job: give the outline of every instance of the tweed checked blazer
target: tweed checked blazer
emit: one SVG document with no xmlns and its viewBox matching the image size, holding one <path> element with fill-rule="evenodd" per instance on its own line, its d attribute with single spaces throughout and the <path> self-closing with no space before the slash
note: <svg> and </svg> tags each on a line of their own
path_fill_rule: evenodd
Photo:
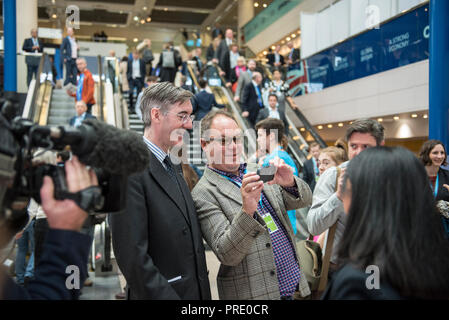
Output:
<svg viewBox="0 0 449 320">
<path fill-rule="evenodd" d="M 221 263 L 217 278 L 218 293 L 221 300 L 280 300 L 280 293 L 273 252 L 269 232 L 262 218 L 257 213 L 257 220 L 245 213 L 242 208 L 242 197 L 239 187 L 219 174 L 206 167 L 204 174 L 192 192 L 203 236 L 218 258 Z M 307 184 L 299 178 L 295 177 L 296 184 L 298 188 L 299 198 L 296 198 L 278 185 L 271 185 L 265 184 L 263 191 L 287 231 L 289 240 L 293 243 L 298 258 L 293 230 L 288 216 L 287 211 L 311 205 L 312 194 Z M 299 289 L 301 296 L 306 297 L 311 294 L 305 275 L 301 274 Z M 252 171 L 252 165 L 248 165 L 248 170 Z"/>
</svg>

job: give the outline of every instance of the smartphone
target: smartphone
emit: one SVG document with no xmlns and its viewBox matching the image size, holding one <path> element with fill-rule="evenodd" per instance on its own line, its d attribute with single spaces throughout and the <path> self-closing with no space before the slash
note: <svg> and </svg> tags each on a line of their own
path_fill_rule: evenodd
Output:
<svg viewBox="0 0 449 320">
<path fill-rule="evenodd" d="M 274 165 L 270 164 L 269 166 L 264 166 L 257 169 L 257 173 L 260 177 L 260 178 L 264 183 L 270 181 L 274 179 L 274 176 L 277 170 L 277 169 Z"/>
</svg>

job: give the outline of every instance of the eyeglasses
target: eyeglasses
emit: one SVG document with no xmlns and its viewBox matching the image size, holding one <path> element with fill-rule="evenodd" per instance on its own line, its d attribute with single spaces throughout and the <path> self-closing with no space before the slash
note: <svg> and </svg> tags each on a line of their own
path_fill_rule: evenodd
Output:
<svg viewBox="0 0 449 320">
<path fill-rule="evenodd" d="M 188 122 L 188 118 L 189 119 L 193 122 L 195 118 L 195 115 L 189 115 L 186 113 L 181 113 L 166 112 L 166 114 L 175 114 L 182 122 L 184 124 Z"/>
<path fill-rule="evenodd" d="M 208 142 L 212 142 L 216 141 L 217 142 L 223 146 L 229 146 L 233 142 L 236 144 L 241 144 L 243 141 L 243 136 L 233 136 L 235 137 L 230 137 L 214 138 L 210 138 L 209 137 Z"/>
</svg>

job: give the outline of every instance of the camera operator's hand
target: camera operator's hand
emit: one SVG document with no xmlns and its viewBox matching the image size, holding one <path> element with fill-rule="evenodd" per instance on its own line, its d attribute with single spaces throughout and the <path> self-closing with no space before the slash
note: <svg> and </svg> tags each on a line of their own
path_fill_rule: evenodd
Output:
<svg viewBox="0 0 449 320">
<path fill-rule="evenodd" d="M 46 175 L 44 178 L 44 183 L 40 191 L 42 203 L 42 207 L 47 216 L 48 223 L 50 228 L 57 229 L 79 231 L 87 217 L 87 213 L 83 210 L 72 200 L 66 199 L 61 201 L 54 198 L 54 185 L 52 179 Z M 71 193 L 75 193 L 93 185 L 98 185 L 98 181 L 96 175 L 93 170 L 87 170 L 85 165 L 81 164 L 76 156 L 73 156 L 72 160 L 65 162 L 65 168 L 68 188 Z"/>
</svg>

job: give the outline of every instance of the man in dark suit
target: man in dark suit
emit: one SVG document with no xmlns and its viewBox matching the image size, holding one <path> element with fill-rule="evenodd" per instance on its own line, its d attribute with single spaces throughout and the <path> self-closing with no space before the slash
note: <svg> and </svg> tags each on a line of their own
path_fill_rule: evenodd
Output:
<svg viewBox="0 0 449 320">
<path fill-rule="evenodd" d="M 75 108 L 76 110 L 77 116 L 72 117 L 69 121 L 69 125 L 76 127 L 80 126 L 85 119 L 89 119 L 91 118 L 95 119 L 97 118 L 90 113 L 86 111 L 88 110 L 86 103 L 82 100 L 78 100 L 75 104 Z"/>
<path fill-rule="evenodd" d="M 234 38 L 232 29 L 227 29 L 225 34 L 225 38 L 220 41 L 220 43 L 215 52 L 213 62 L 217 63 L 220 67 L 222 69 L 223 73 L 224 76 L 227 68 L 227 64 L 229 64 L 229 53 Z"/>
<path fill-rule="evenodd" d="M 199 82 L 200 89 L 201 91 L 194 96 L 192 100 L 193 113 L 195 114 L 195 120 L 200 121 L 207 113 L 211 111 L 212 107 L 223 108 L 226 106 L 217 103 L 213 94 L 207 92 L 206 89 L 207 83 L 204 79 L 200 79 Z"/>
<path fill-rule="evenodd" d="M 284 125 L 285 134 L 288 135 L 289 131 L 289 126 L 284 111 L 279 109 L 278 106 L 278 98 L 276 94 L 272 93 L 268 96 L 268 100 L 269 108 L 263 108 L 259 113 L 256 122 L 257 123 L 267 118 L 274 118 L 283 121 Z"/>
<path fill-rule="evenodd" d="M 262 79 L 262 75 L 258 72 L 253 72 L 252 77 L 252 81 L 245 86 L 243 93 L 243 97 L 241 102 L 242 108 L 242 117 L 247 118 L 251 126 L 254 127 L 256 123 L 256 120 L 260 110 L 264 108 L 261 87 Z"/>
<path fill-rule="evenodd" d="M 293 42 L 291 41 L 287 43 L 288 49 L 289 47 L 289 52 L 286 58 L 287 58 L 287 63 L 289 67 L 293 65 L 294 65 L 300 61 L 300 53 L 299 49 L 295 48 L 294 49 Z"/>
<path fill-rule="evenodd" d="M 127 281 L 129 299 L 165 299 L 209 300 L 211 297 L 204 248 L 195 206 L 186 183 L 183 178 L 180 164 L 174 165 L 172 160 L 178 163 L 180 159 L 172 156 L 178 152 L 168 151 L 179 148 L 183 141 L 183 136 L 188 129 L 192 129 L 192 106 L 190 100 L 193 94 L 168 82 L 154 84 L 145 90 L 142 99 L 143 120 L 145 127 L 143 138 L 149 149 L 150 155 L 149 169 L 129 177 L 126 212 L 111 216 L 113 246 L 118 265 Z"/>
<path fill-rule="evenodd" d="M 135 113 L 135 110 L 133 106 L 134 96 L 133 91 L 135 87 L 137 91 L 137 95 L 139 94 L 144 86 L 144 82 L 146 71 L 146 66 L 143 60 L 139 56 L 138 50 L 134 50 L 132 54 L 132 59 L 128 60 L 127 77 L 129 85 L 129 102 L 128 109 L 129 113 Z"/>
<path fill-rule="evenodd" d="M 61 60 L 65 63 L 66 67 L 66 79 L 64 82 L 64 86 L 68 84 L 69 82 L 76 86 L 77 82 L 77 76 L 78 70 L 76 65 L 76 61 L 78 57 L 78 53 L 79 47 L 74 36 L 73 28 L 68 27 L 67 30 L 67 37 L 64 38 L 62 43 L 60 47 Z"/>
<path fill-rule="evenodd" d="M 36 28 L 31 29 L 31 37 L 24 40 L 22 50 L 29 53 L 42 53 L 43 47 L 42 41 L 38 37 L 38 32 Z M 34 74 L 36 80 L 37 78 L 37 74 L 40 60 L 41 56 L 26 56 L 25 61 L 27 65 L 27 87 L 30 83 Z"/>
<path fill-rule="evenodd" d="M 309 146 L 309 152 L 312 156 L 311 158 L 304 163 L 303 174 L 303 179 L 309 186 L 313 193 L 316 183 L 317 179 L 319 176 L 319 169 L 318 160 L 320 153 L 320 146 L 317 142 L 312 142 Z"/>
<path fill-rule="evenodd" d="M 285 63 L 284 58 L 280 53 L 280 45 L 277 45 L 275 49 L 275 52 L 268 55 L 267 56 L 268 60 L 268 64 L 271 65 L 273 71 L 275 69 L 281 70 Z"/>
</svg>

